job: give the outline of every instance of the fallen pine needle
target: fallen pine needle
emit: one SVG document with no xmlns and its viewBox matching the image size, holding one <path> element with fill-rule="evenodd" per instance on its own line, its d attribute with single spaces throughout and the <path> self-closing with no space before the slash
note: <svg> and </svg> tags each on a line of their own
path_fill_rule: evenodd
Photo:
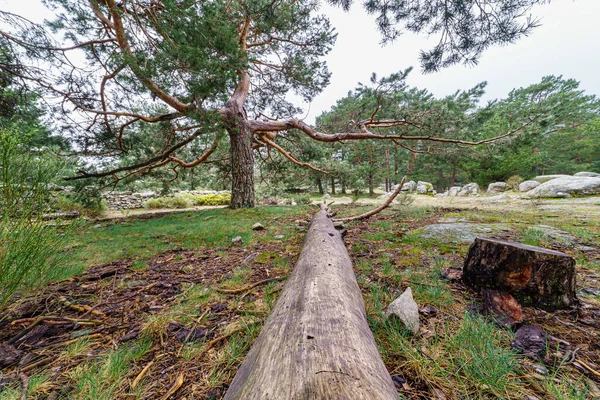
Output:
<svg viewBox="0 0 600 400">
<path fill-rule="evenodd" d="M 90 339 L 94 339 L 102 337 L 103 335 L 99 333 L 95 333 L 97 334 L 93 334 L 69 340 L 62 342 L 51 344 L 46 346 L 42 346 L 40 347 L 47 348 L 51 348 L 61 346 L 65 346 L 76 342 L 82 339 L 83 338 Z"/>
<path fill-rule="evenodd" d="M 596 376 L 600 377 L 600 372 L 597 371 L 593 369 L 588 365 L 586 363 L 579 359 L 577 359 L 576 362 L 583 366 L 586 369 Z"/>
<path fill-rule="evenodd" d="M 161 399 L 162 400 L 166 400 L 172 395 L 183 385 L 184 381 L 184 375 L 183 373 L 178 376 L 178 377 L 175 383 L 174 384 L 169 390 Z"/>
<path fill-rule="evenodd" d="M 239 289 L 223 289 L 217 288 L 216 291 L 222 293 L 230 294 L 234 294 L 244 292 L 249 290 L 255 287 L 272 281 L 276 281 L 281 280 L 286 278 L 284 277 L 278 277 L 274 278 L 270 278 L 262 280 L 251 285 L 249 285 Z"/>
<path fill-rule="evenodd" d="M 146 373 L 154 363 L 154 361 L 152 361 L 147 364 L 146 365 L 136 377 L 132 383 L 131 385 L 131 389 L 134 389 L 141 380 Z"/>
<path fill-rule="evenodd" d="M 216 344 L 228 338 L 233 335 L 242 331 L 248 327 L 249 326 L 256 324 L 258 322 L 254 322 L 247 324 L 243 327 L 238 328 L 226 334 L 216 338 L 207 343 L 207 348 L 204 350 L 206 351 Z"/>
</svg>

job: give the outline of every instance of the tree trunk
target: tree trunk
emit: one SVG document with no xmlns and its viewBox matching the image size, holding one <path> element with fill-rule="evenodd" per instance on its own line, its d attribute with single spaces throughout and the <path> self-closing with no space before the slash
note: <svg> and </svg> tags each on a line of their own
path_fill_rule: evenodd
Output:
<svg viewBox="0 0 600 400">
<path fill-rule="evenodd" d="M 297 400 L 320 399 L 346 399 L 350 400 L 383 399 L 399 399 L 394 385 L 378 352 L 376 344 L 368 325 L 362 295 L 354 275 L 352 264 L 340 233 L 335 230 L 326 210 L 321 210 L 313 218 L 297 263 L 258 338 L 240 367 L 224 399 L 292 399 Z"/>
<path fill-rule="evenodd" d="M 347 194 L 346 185 L 345 179 L 342 178 L 341 181 L 341 193 L 345 195 Z"/>
<path fill-rule="evenodd" d="M 334 195 L 336 194 L 335 189 L 335 178 L 333 177 L 331 177 L 331 194 Z"/>
<path fill-rule="evenodd" d="M 450 187 L 455 186 L 456 174 L 456 166 L 453 166 L 452 169 L 450 181 Z"/>
<path fill-rule="evenodd" d="M 254 183 L 254 156 L 252 146 L 252 140 L 250 131 L 243 125 L 228 129 L 230 141 L 230 148 L 232 171 L 232 195 L 230 207 L 234 209 L 241 208 L 250 208 L 255 206 Z"/>
<path fill-rule="evenodd" d="M 369 172 L 368 177 L 369 195 L 374 195 L 374 188 L 373 177 L 373 173 L 371 172 Z"/>
<path fill-rule="evenodd" d="M 324 192 L 322 181 L 320 177 L 319 176 L 316 180 L 316 181 L 318 188 L 320 194 L 322 195 L 326 194 Z"/>
</svg>

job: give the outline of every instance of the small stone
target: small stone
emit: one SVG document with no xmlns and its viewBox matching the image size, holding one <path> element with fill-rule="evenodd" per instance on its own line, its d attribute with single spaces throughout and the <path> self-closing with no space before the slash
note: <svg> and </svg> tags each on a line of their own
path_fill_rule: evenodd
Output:
<svg viewBox="0 0 600 400">
<path fill-rule="evenodd" d="M 403 389 L 403 384 L 407 381 L 400 375 L 393 375 L 391 377 L 394 384 L 398 389 Z"/>
<path fill-rule="evenodd" d="M 265 227 L 261 224 L 257 222 L 258 223 L 256 223 L 252 226 L 252 230 L 256 231 L 260 231 L 265 229 Z"/>
<path fill-rule="evenodd" d="M 276 240 L 282 240 L 284 239 L 284 235 L 277 235 L 273 238 Z"/>
<path fill-rule="evenodd" d="M 242 238 L 241 236 L 237 236 L 232 239 L 232 244 L 242 244 Z"/>
<path fill-rule="evenodd" d="M 93 226 L 93 228 L 98 229 L 102 227 L 102 225 L 101 224 L 97 224 Z"/>
<path fill-rule="evenodd" d="M 514 340 L 512 343 L 512 348 L 528 357 L 537 360 L 543 359 L 546 353 L 547 342 L 547 336 L 544 330 L 540 326 L 534 325 L 524 325 L 516 331 Z"/>
<path fill-rule="evenodd" d="M 459 281 L 462 279 L 463 273 L 462 269 L 454 268 L 449 268 L 447 269 L 441 270 L 440 273 L 441 277 L 447 280 L 452 281 Z"/>
<path fill-rule="evenodd" d="M 521 306 L 515 298 L 508 293 L 496 290 L 483 289 L 483 312 L 489 315 L 494 315 L 497 322 L 508 327 L 512 327 L 516 323 L 522 322 L 523 318 L 523 315 Z"/>
<path fill-rule="evenodd" d="M 410 331 L 414 334 L 418 333 L 420 327 L 419 314 L 419 308 L 416 302 L 414 301 L 411 288 L 410 287 L 405 290 L 406 291 L 390 304 L 386 312 L 386 316 L 389 317 L 393 314 L 402 322 L 406 329 Z"/>
</svg>

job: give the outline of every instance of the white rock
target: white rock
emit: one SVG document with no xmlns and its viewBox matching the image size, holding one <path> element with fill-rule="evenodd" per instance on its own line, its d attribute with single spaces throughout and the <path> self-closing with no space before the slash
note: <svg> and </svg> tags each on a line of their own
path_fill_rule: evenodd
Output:
<svg viewBox="0 0 600 400">
<path fill-rule="evenodd" d="M 518 188 L 520 192 L 527 192 L 535 188 L 541 184 L 539 181 L 533 180 L 528 180 L 520 183 Z"/>
<path fill-rule="evenodd" d="M 595 177 L 600 178 L 600 173 L 590 172 L 577 172 L 579 173 L 575 173 L 574 176 L 581 177 Z"/>
<path fill-rule="evenodd" d="M 390 304 L 386 312 L 387 317 L 394 315 L 399 318 L 407 330 L 411 331 L 413 334 L 417 334 L 420 328 L 419 313 L 419 308 L 416 302 L 414 301 L 411 288 L 410 287 L 405 290 L 406 291 Z"/>
<path fill-rule="evenodd" d="M 416 182 L 411 180 L 411 181 L 404 183 L 402 187 L 401 191 L 407 191 L 411 193 L 415 192 L 417 189 L 417 184 Z"/>
<path fill-rule="evenodd" d="M 242 238 L 241 236 L 237 236 L 232 239 L 232 244 L 241 244 L 242 242 Z"/>
<path fill-rule="evenodd" d="M 509 189 L 508 185 L 504 182 L 494 182 L 496 183 L 492 183 L 488 186 L 487 193 L 488 194 L 495 194 L 507 191 Z"/>
<path fill-rule="evenodd" d="M 552 175 L 544 175 L 536 176 L 536 177 L 532 179 L 541 183 L 544 183 L 548 181 L 560 178 L 570 177 L 570 175 L 560 174 L 556 174 Z"/>
<path fill-rule="evenodd" d="M 417 182 L 416 192 L 420 194 L 425 194 L 429 193 L 433 191 L 433 186 L 431 183 L 422 181 L 418 181 L 420 182 Z"/>
<path fill-rule="evenodd" d="M 277 235 L 275 236 L 274 237 L 275 240 L 280 240 L 284 239 L 284 235 Z"/>
<path fill-rule="evenodd" d="M 260 223 L 259 222 L 255 223 L 252 227 L 252 230 L 257 231 L 263 230 L 266 228 Z"/>
<path fill-rule="evenodd" d="M 463 188 L 459 186 L 453 186 L 455 187 L 450 187 L 450 188 L 447 193 L 448 193 L 447 196 L 450 197 L 456 197 L 461 190 Z"/>
<path fill-rule="evenodd" d="M 473 182 L 466 185 L 462 187 L 462 188 L 458 194 L 458 196 L 462 197 L 472 195 L 477 195 L 479 192 L 480 188 L 478 184 Z"/>
<path fill-rule="evenodd" d="M 572 195 L 577 195 L 581 196 L 586 195 L 595 195 L 600 194 L 600 178 L 590 177 L 582 177 L 568 176 L 566 177 L 553 179 L 542 184 L 527 193 L 532 198 L 562 198 L 569 197 Z"/>
</svg>

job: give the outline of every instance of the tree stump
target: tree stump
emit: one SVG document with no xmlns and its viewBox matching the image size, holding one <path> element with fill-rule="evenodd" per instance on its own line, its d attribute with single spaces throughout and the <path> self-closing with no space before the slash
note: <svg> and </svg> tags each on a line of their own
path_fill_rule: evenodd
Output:
<svg viewBox="0 0 600 400">
<path fill-rule="evenodd" d="M 340 233 L 334 227 L 324 208 L 312 220 L 299 259 L 261 333 L 243 362 L 226 394 L 225 399 L 263 400 L 338 399 L 358 400 L 363 399 L 398 399 L 398 394 L 380 356 L 373 336 L 368 325 L 362 296 L 354 274 L 351 262 Z"/>
<path fill-rule="evenodd" d="M 564 253 L 523 244 L 488 238 L 476 238 L 470 247 L 463 268 L 463 282 L 467 285 L 477 289 L 484 288 L 498 289 L 510 293 L 523 305 L 530 305 L 551 310 L 569 307 L 577 303 L 575 277 L 575 260 L 571 257 Z"/>
</svg>

